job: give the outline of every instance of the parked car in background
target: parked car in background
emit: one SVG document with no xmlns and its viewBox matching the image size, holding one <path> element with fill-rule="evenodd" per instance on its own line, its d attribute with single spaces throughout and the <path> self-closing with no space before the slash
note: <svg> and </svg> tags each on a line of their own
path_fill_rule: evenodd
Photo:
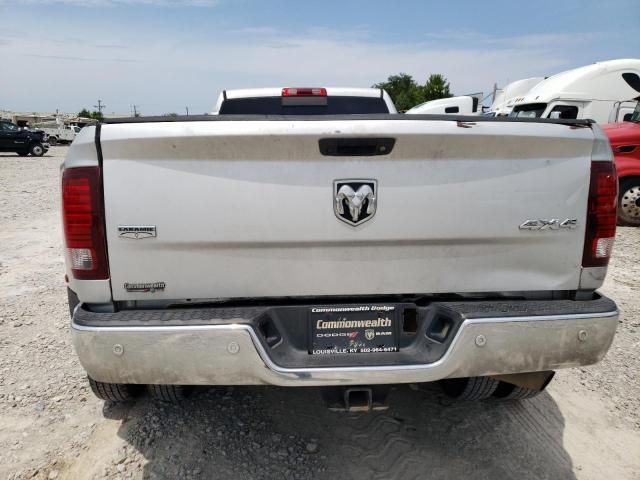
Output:
<svg viewBox="0 0 640 480">
<path fill-rule="evenodd" d="M 604 125 L 603 129 L 608 137 L 614 153 L 616 167 L 619 179 L 618 222 L 622 225 L 640 226 L 640 97 L 634 111 L 628 121 Z"/>
<path fill-rule="evenodd" d="M 66 125 L 57 125 L 53 127 L 41 126 L 40 128 L 44 131 L 46 140 L 50 145 L 63 144 L 70 144 L 81 129 L 81 127 L 73 125 Z"/>
<path fill-rule="evenodd" d="M 12 122 L 4 120 L 0 120 L 0 152 L 14 152 L 21 156 L 26 156 L 30 154 L 34 156 L 41 156 L 49 150 L 49 144 L 44 141 L 44 133 L 41 131 L 35 131 L 21 128 Z"/>
<path fill-rule="evenodd" d="M 639 94 L 630 84 L 638 81 L 640 73 L 640 59 L 621 59 L 601 62 L 567 71 L 549 77 L 537 84 L 525 95 L 515 100 L 510 116 L 534 118 L 589 119 L 602 123 L 623 121 L 626 115 L 633 112 L 635 105 L 634 99 Z M 610 119 L 611 111 L 617 110 L 616 118 Z"/>
</svg>

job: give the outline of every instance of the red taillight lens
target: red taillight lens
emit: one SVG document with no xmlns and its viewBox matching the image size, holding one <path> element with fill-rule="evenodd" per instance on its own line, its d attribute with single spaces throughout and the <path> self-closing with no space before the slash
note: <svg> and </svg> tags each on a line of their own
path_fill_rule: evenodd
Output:
<svg viewBox="0 0 640 480">
<path fill-rule="evenodd" d="M 282 88 L 282 97 L 303 96 L 318 96 L 325 97 L 327 96 L 327 92 L 325 88 Z"/>
<path fill-rule="evenodd" d="M 582 267 L 599 267 L 607 265 L 612 252 L 616 228 L 616 214 L 618 191 L 618 182 L 614 163 L 609 161 L 592 161 L 587 217 L 586 231 Z"/>
<path fill-rule="evenodd" d="M 64 170 L 62 177 L 62 201 L 63 223 L 66 246 L 74 278 L 85 280 L 109 279 L 104 230 L 104 211 L 102 199 L 99 167 L 79 167 Z"/>
</svg>

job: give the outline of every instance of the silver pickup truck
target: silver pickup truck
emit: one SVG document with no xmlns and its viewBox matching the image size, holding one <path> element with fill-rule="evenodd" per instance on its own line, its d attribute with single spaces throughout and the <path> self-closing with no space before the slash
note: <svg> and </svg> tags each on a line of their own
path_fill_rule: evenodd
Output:
<svg viewBox="0 0 640 480">
<path fill-rule="evenodd" d="M 611 148 L 599 127 L 589 121 L 397 114 L 386 92 L 373 89 L 287 88 L 224 92 L 212 116 L 114 119 L 83 129 L 70 148 L 62 170 L 62 203 L 68 285 L 74 346 L 96 395 L 113 401 L 130 399 L 145 386 L 156 397 L 176 401 L 193 385 L 242 385 L 317 386 L 337 388 L 346 408 L 372 407 L 387 384 L 441 381 L 447 393 L 460 399 L 525 398 L 544 389 L 555 369 L 593 364 L 605 356 L 619 322 L 616 304 L 597 292 L 605 276 L 615 234 L 617 186 Z"/>
</svg>

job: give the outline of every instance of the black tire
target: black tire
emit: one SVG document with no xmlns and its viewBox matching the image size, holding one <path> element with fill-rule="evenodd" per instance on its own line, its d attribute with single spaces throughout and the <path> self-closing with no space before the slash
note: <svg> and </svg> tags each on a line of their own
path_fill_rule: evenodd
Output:
<svg viewBox="0 0 640 480">
<path fill-rule="evenodd" d="M 30 154 L 33 156 L 40 157 L 44 155 L 45 151 L 43 146 L 39 143 L 35 143 L 31 145 L 30 150 Z"/>
<path fill-rule="evenodd" d="M 505 400 L 518 400 L 527 399 L 535 397 L 545 390 L 554 377 L 556 372 L 552 372 L 547 377 L 545 381 L 541 386 L 540 389 L 532 389 L 525 387 L 515 385 L 507 382 L 501 381 L 494 394 L 494 397 Z"/>
<path fill-rule="evenodd" d="M 617 215 L 619 225 L 624 226 L 640 226 L 640 177 L 630 177 L 621 179 L 619 186 L 618 208 Z"/>
<path fill-rule="evenodd" d="M 470 378 L 447 379 L 440 382 L 446 395 L 457 400 L 482 400 L 491 397 L 497 389 L 500 382 L 490 377 L 468 377 Z"/>
<path fill-rule="evenodd" d="M 135 390 L 132 386 L 124 384 L 114 384 L 95 381 L 92 378 L 88 377 L 90 386 L 95 396 L 102 400 L 114 402 L 124 402 L 132 400 L 135 398 Z"/>
<path fill-rule="evenodd" d="M 190 392 L 190 388 L 179 385 L 148 385 L 148 390 L 151 397 L 162 401 L 174 403 L 179 403 L 185 399 Z"/>
<path fill-rule="evenodd" d="M 540 394 L 543 390 L 535 390 L 524 387 L 518 386 L 504 382 L 500 382 L 500 384 L 496 390 L 494 396 L 503 400 L 520 400 L 525 399 L 532 398 Z"/>
<path fill-rule="evenodd" d="M 58 142 L 58 141 L 57 137 L 53 136 L 49 136 L 47 140 L 47 144 L 48 142 L 51 146 L 55 146 Z"/>
</svg>

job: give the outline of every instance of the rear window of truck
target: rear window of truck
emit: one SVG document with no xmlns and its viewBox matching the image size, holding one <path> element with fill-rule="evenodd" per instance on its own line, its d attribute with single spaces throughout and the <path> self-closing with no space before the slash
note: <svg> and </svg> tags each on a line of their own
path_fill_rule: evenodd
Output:
<svg viewBox="0 0 640 480">
<path fill-rule="evenodd" d="M 222 115 L 236 114 L 243 115 L 329 115 L 352 114 L 383 114 L 390 113 L 384 99 L 377 97 L 338 96 L 316 97 L 299 97 L 294 101 L 290 98 L 277 96 L 272 97 L 241 98 L 224 100 L 218 113 Z"/>
</svg>

